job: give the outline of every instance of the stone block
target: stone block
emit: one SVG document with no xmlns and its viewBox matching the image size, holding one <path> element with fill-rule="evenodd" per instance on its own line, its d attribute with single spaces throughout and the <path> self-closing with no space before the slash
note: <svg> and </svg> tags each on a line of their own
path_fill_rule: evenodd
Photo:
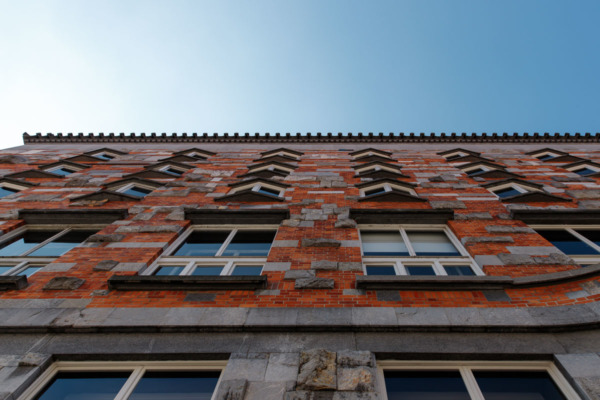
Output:
<svg viewBox="0 0 600 400">
<path fill-rule="evenodd" d="M 399 291 L 395 290 L 377 290 L 376 293 L 376 297 L 378 301 L 401 301 L 401 297 Z"/>
<path fill-rule="evenodd" d="M 300 355 L 300 365 L 297 382 L 297 388 L 301 390 L 335 390 L 337 387 L 337 376 L 336 353 L 321 349 L 312 349 L 314 350 L 302 351 Z"/>
<path fill-rule="evenodd" d="M 504 290 L 483 290 L 482 292 L 485 297 L 487 301 L 498 301 L 505 302 L 511 301 L 511 299 Z"/>
<path fill-rule="evenodd" d="M 339 262 L 338 265 L 338 269 L 341 271 L 362 271 L 362 263 L 358 262 Z"/>
<path fill-rule="evenodd" d="M 0 158 L 0 164 L 28 164 L 28 160 L 26 157 L 19 155 L 1 155 Z"/>
<path fill-rule="evenodd" d="M 265 376 L 265 381 L 279 381 L 277 382 L 293 381 L 297 381 L 300 359 L 300 355 L 297 353 L 271 353 L 269 356 L 269 360 Z"/>
<path fill-rule="evenodd" d="M 324 238 L 305 238 L 307 239 L 302 239 L 302 247 L 340 247 L 341 245 L 341 241 L 339 240 Z"/>
<path fill-rule="evenodd" d="M 506 246 L 507 250 L 512 254 L 537 255 L 548 255 L 557 253 L 562 254 L 556 247 L 552 246 Z"/>
<path fill-rule="evenodd" d="M 222 380 L 220 384 L 217 392 L 215 395 L 215 400 L 243 400 L 246 392 L 247 386 L 247 380 L 243 379 L 231 379 L 229 380 Z"/>
<path fill-rule="evenodd" d="M 243 379 L 249 381 L 264 381 L 266 371 L 268 363 L 268 358 L 260 358 L 258 359 L 254 358 L 250 359 L 246 358 L 233 358 L 233 354 L 224 370 L 222 379 Z"/>
<path fill-rule="evenodd" d="M 92 235 L 86 239 L 86 242 L 120 242 L 124 237 L 124 235 L 115 233 L 111 233 L 113 234 L 96 234 Z"/>
<path fill-rule="evenodd" d="M 473 213 L 459 214 L 460 213 L 455 214 L 455 219 L 458 220 L 489 220 L 493 219 L 492 215 L 488 212 L 475 212 L 477 213 Z"/>
<path fill-rule="evenodd" d="M 296 325 L 297 322 L 298 310 L 293 308 L 251 308 L 245 323 L 246 326 L 271 326 L 273 327 L 285 325 Z"/>
<path fill-rule="evenodd" d="M 318 270 L 337 270 L 338 268 L 338 263 L 334 261 L 320 260 L 318 261 L 312 261 L 311 264 L 311 269 Z"/>
<path fill-rule="evenodd" d="M 95 271 L 109 271 L 119 264 L 117 261 L 111 260 L 104 260 L 95 265 L 96 266 L 92 269 Z"/>
<path fill-rule="evenodd" d="M 294 248 L 298 247 L 298 240 L 274 240 L 272 244 L 272 247 L 290 247 Z"/>
<path fill-rule="evenodd" d="M 532 228 L 526 227 L 509 226 L 501 225 L 489 225 L 485 227 L 488 233 L 514 233 L 516 234 L 521 233 L 536 233 Z"/>
<path fill-rule="evenodd" d="M 432 200 L 429 202 L 433 209 L 466 209 L 466 205 L 461 201 L 453 200 Z"/>
<path fill-rule="evenodd" d="M 372 370 L 366 367 L 360 367 L 356 368 L 338 368 L 337 375 L 337 380 L 338 390 L 344 391 L 367 392 L 373 392 L 375 389 L 375 377 Z"/>
<path fill-rule="evenodd" d="M 356 221 L 348 218 L 339 218 L 337 222 L 335 224 L 335 228 L 356 228 L 357 224 Z"/>
<path fill-rule="evenodd" d="M 374 367 L 375 365 L 375 360 L 374 356 L 371 352 L 367 351 L 342 350 L 337 353 L 337 364 L 342 367 L 348 368 L 352 368 L 361 366 Z M 346 390 L 344 389 L 338 389 L 341 390 Z"/>
<path fill-rule="evenodd" d="M 315 271 L 311 270 L 290 270 L 285 272 L 284 278 L 289 280 L 294 279 L 310 278 L 315 277 Z"/>
<path fill-rule="evenodd" d="M 579 199 L 599 199 L 600 197 L 600 190 L 598 189 L 582 189 L 580 190 L 568 190 L 567 189 L 566 194 L 574 198 Z"/>
<path fill-rule="evenodd" d="M 77 263 L 50 263 L 43 267 L 42 272 L 64 272 L 69 270 L 74 267 Z"/>
<path fill-rule="evenodd" d="M 380 398 L 376 392 L 364 392 L 342 391 L 335 391 L 331 400 L 377 400 Z"/>
<path fill-rule="evenodd" d="M 288 391 L 294 389 L 295 381 L 289 381 L 287 382 L 249 382 L 244 400 L 282 400 Z"/>
<path fill-rule="evenodd" d="M 389 307 L 352 307 L 352 324 L 357 327 L 366 326 L 394 327 L 397 326 L 397 318 L 393 308 Z M 342 352 L 338 356 L 338 363 L 343 362 Z M 339 364 L 341 365 L 350 366 L 349 364 Z M 356 364 L 360 366 L 365 364 Z"/>
<path fill-rule="evenodd" d="M 298 219 L 286 219 L 288 220 L 283 220 L 281 224 L 282 226 L 291 227 L 298 227 L 300 224 L 300 220 Z"/>
<path fill-rule="evenodd" d="M 310 277 L 312 278 L 302 278 L 296 279 L 294 287 L 296 289 L 334 289 L 334 280 L 326 278 Z"/>
<path fill-rule="evenodd" d="M 85 280 L 79 278 L 73 277 L 53 277 L 43 288 L 43 290 L 73 290 L 77 289 L 82 286 L 85 282 Z"/>
<path fill-rule="evenodd" d="M 463 244 L 474 243 L 513 243 L 514 241 L 512 237 L 508 236 L 496 236 L 492 237 L 478 236 L 473 236 L 469 237 L 464 237 L 460 240 Z"/>
<path fill-rule="evenodd" d="M 504 264 L 497 256 L 493 255 L 477 255 L 473 257 L 475 261 L 480 267 L 482 267 L 486 265 L 504 265 Z"/>
<path fill-rule="evenodd" d="M 211 302 L 215 301 L 216 297 L 216 293 L 189 293 L 184 297 L 184 302 Z"/>
<path fill-rule="evenodd" d="M 263 271 L 289 271 L 291 267 L 291 262 L 266 262 L 263 267 Z"/>
<path fill-rule="evenodd" d="M 116 267 L 112 269 L 114 270 L 112 271 L 119 272 L 138 272 L 146 268 L 147 264 L 145 263 L 135 263 L 121 262 L 123 263 L 118 263 Z"/>
<path fill-rule="evenodd" d="M 532 256 L 521 254 L 515 254 L 499 253 L 498 257 L 504 265 L 526 265 L 535 264 L 534 258 Z"/>
<path fill-rule="evenodd" d="M 128 226 L 121 226 L 117 228 L 116 232 L 123 233 L 177 233 L 183 229 L 180 225 L 158 225 L 138 226 L 134 226 L 130 225 Z"/>
</svg>

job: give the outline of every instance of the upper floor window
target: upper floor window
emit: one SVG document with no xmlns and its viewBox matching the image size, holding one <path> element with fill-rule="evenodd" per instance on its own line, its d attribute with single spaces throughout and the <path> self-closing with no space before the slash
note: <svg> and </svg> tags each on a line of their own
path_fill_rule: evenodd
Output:
<svg viewBox="0 0 600 400">
<path fill-rule="evenodd" d="M 537 226 L 532 226 L 536 231 L 539 234 L 551 243 L 562 252 L 570 256 L 577 262 L 585 265 L 600 262 L 600 228 L 591 226 L 563 226 L 539 225 Z"/>
<path fill-rule="evenodd" d="M 28 227 L 19 229 L 6 235 L 0 243 L 0 275 L 31 275 L 55 258 L 64 254 L 84 241 L 100 229 L 77 229 L 73 228 L 59 229 L 47 229 Z"/>
<path fill-rule="evenodd" d="M 148 270 L 146 274 L 153 275 L 194 275 L 198 276 L 215 275 L 260 275 L 276 233 L 276 227 L 266 228 L 248 228 L 244 227 L 227 229 L 195 228 L 190 229 L 165 252 L 167 255 L 163 257 Z"/>
<path fill-rule="evenodd" d="M 178 362 L 114 363 L 73 363 L 59 362 L 50 367 L 22 396 L 22 400 L 94 399 L 103 400 L 191 399 L 209 400 L 216 388 L 223 365 L 216 362 Z"/>
<path fill-rule="evenodd" d="M 482 271 L 478 268 L 457 240 L 445 226 L 421 226 L 415 225 L 390 228 L 374 228 L 360 227 L 360 234 L 364 266 L 364 270 L 367 275 L 483 275 Z"/>
</svg>

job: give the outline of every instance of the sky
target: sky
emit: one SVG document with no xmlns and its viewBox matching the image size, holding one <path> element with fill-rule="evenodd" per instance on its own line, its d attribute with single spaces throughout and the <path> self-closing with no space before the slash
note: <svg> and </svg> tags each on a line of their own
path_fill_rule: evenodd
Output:
<svg viewBox="0 0 600 400">
<path fill-rule="evenodd" d="M 390 1 L 322 0 L 193 0 L 100 0 L 0 0 L 0 143 L 3 148 L 22 144 L 22 133 L 110 133 L 169 133 L 384 132 L 521 132 L 600 132 L 600 0 L 394 0 Z"/>
</svg>

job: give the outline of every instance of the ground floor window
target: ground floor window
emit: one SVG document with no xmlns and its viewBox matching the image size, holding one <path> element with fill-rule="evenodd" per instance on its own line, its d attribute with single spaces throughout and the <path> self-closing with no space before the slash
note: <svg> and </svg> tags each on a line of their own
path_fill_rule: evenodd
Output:
<svg viewBox="0 0 600 400">
<path fill-rule="evenodd" d="M 158 399 L 171 400 L 185 400 L 189 399 L 210 400 L 217 385 L 223 366 L 218 364 L 197 363 L 193 362 L 167 363 L 116 363 L 56 363 L 20 398 L 24 400 L 150 400 Z"/>
<path fill-rule="evenodd" d="M 501 400 L 505 399 L 518 400 L 575 400 L 579 398 L 553 364 L 544 362 L 514 363 L 453 363 L 439 362 L 405 363 L 381 362 L 380 371 L 385 386 L 382 391 L 387 394 L 387 400 Z"/>
</svg>

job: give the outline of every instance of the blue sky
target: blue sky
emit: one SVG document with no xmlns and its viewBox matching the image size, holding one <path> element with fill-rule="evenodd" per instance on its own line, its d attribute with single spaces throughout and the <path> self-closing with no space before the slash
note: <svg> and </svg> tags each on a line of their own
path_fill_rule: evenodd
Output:
<svg viewBox="0 0 600 400">
<path fill-rule="evenodd" d="M 278 0 L 162 1 L 0 0 L 0 133 L 3 147 L 22 144 L 22 132 L 147 132 L 263 132 L 600 132 L 600 1 L 502 0 L 426 0 L 404 1 L 306 0 L 293 2 Z"/>
</svg>

